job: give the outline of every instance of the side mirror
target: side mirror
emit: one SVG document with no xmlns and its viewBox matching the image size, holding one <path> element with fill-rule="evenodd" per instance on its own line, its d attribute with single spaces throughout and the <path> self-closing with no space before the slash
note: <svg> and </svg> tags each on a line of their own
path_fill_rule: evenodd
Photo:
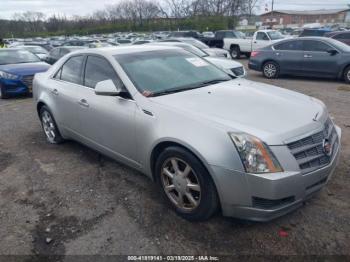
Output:
<svg viewBox="0 0 350 262">
<path fill-rule="evenodd" d="M 338 51 L 334 49 L 329 49 L 331 50 L 327 50 L 327 54 L 328 53 L 332 56 L 336 55 L 337 53 L 338 55 Z"/>
<path fill-rule="evenodd" d="M 116 87 L 112 80 L 105 80 L 97 83 L 95 87 L 95 93 L 96 95 L 107 96 L 118 96 L 122 91 L 120 87 Z"/>
</svg>

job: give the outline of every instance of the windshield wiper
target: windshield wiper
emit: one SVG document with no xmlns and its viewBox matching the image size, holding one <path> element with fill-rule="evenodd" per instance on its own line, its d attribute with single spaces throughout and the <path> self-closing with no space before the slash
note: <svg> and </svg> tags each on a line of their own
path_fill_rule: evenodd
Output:
<svg viewBox="0 0 350 262">
<path fill-rule="evenodd" d="M 163 91 L 153 93 L 150 97 L 160 96 L 170 94 L 186 91 L 195 89 L 210 85 L 231 80 L 232 79 L 215 79 L 213 80 L 207 81 L 196 84 L 183 88 L 171 89 Z"/>
</svg>

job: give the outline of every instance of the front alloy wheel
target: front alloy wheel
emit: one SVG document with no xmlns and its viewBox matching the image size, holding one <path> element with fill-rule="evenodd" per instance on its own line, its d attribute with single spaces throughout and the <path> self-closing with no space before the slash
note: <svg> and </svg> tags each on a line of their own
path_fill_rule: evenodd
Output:
<svg viewBox="0 0 350 262">
<path fill-rule="evenodd" d="M 161 175 L 162 184 L 166 194 L 172 203 L 179 209 L 184 212 L 192 211 L 197 208 L 200 202 L 201 196 L 201 189 L 197 175 L 195 173 L 189 164 L 182 160 L 174 157 L 170 158 L 164 162 Z"/>
<path fill-rule="evenodd" d="M 40 117 L 42 125 L 43 130 L 49 143 L 56 144 L 60 143 L 64 140 L 60 134 L 55 121 L 51 113 L 46 106 L 43 106 L 40 110 Z"/>
<path fill-rule="evenodd" d="M 171 146 L 161 152 L 156 162 L 155 171 L 156 180 L 161 190 L 161 193 L 177 214 L 186 219 L 192 221 L 205 220 L 211 217 L 217 209 L 219 204 L 218 197 L 214 183 L 210 175 L 199 159 L 192 154 L 192 153 L 181 147 L 175 146 Z"/>
</svg>

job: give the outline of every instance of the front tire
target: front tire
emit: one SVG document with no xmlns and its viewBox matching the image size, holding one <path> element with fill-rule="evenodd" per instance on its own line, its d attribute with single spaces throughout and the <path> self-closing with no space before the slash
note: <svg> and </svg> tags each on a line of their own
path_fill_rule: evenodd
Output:
<svg viewBox="0 0 350 262">
<path fill-rule="evenodd" d="M 43 130 L 46 136 L 48 142 L 52 144 L 59 144 L 63 142 L 64 142 L 64 140 L 59 131 L 57 127 L 57 125 L 52 114 L 48 108 L 49 107 L 43 106 L 40 109 L 40 118 Z"/>
<path fill-rule="evenodd" d="M 166 149 L 160 154 L 156 162 L 155 171 L 156 179 L 157 183 L 161 190 L 163 196 L 172 207 L 178 215 L 190 221 L 203 221 L 208 219 L 214 214 L 218 207 L 219 203 L 215 186 L 208 172 L 201 162 L 190 152 L 180 147 L 173 146 Z"/>
<path fill-rule="evenodd" d="M 278 64 L 272 61 L 267 61 L 263 66 L 262 71 L 265 78 L 271 79 L 278 78 L 280 69 Z"/>
<path fill-rule="evenodd" d="M 346 83 L 350 84 L 350 66 L 348 67 L 344 70 L 344 74 L 343 76 L 344 80 Z"/>
</svg>

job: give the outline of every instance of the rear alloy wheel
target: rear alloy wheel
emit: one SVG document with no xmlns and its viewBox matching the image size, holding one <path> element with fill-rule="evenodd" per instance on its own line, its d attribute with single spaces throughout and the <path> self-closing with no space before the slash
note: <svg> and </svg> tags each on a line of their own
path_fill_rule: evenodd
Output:
<svg viewBox="0 0 350 262">
<path fill-rule="evenodd" d="M 344 80 L 346 83 L 350 83 L 350 67 L 347 67 L 344 71 Z"/>
<path fill-rule="evenodd" d="M 241 54 L 240 49 L 238 46 L 233 46 L 232 48 L 231 46 L 230 53 L 230 54 L 233 59 L 240 59 Z"/>
<path fill-rule="evenodd" d="M 266 62 L 263 66 L 263 75 L 267 78 L 271 79 L 273 78 L 277 78 L 279 74 L 279 67 L 277 63 L 270 61 L 268 62 Z"/>
<path fill-rule="evenodd" d="M 64 140 L 60 134 L 55 121 L 51 113 L 46 106 L 43 106 L 40 110 L 40 117 L 42 125 L 43 130 L 49 143 L 54 144 L 58 144 L 63 142 Z"/>
<path fill-rule="evenodd" d="M 163 195 L 179 215 L 188 220 L 194 221 L 199 220 L 207 220 L 217 210 L 218 204 L 218 199 L 215 186 L 209 174 L 199 160 L 189 152 L 182 148 L 178 147 L 169 147 L 162 152 L 159 157 L 156 164 L 156 170 L 157 182 L 161 189 Z"/>
</svg>

